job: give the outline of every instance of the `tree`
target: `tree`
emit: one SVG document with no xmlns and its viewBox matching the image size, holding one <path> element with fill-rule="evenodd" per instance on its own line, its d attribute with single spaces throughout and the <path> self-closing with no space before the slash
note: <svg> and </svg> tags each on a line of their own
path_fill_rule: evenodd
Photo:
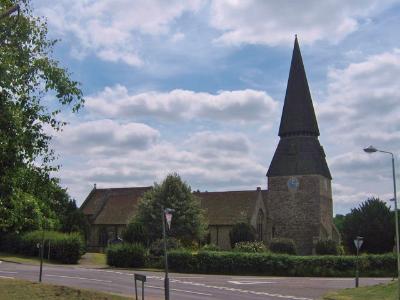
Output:
<svg viewBox="0 0 400 300">
<path fill-rule="evenodd" d="M 168 236 L 176 238 L 186 244 L 190 244 L 193 241 L 199 241 L 204 237 L 206 226 L 203 212 L 200 206 L 200 201 L 193 194 L 190 187 L 187 183 L 183 182 L 178 174 L 169 174 L 161 184 L 155 183 L 153 188 L 144 194 L 138 206 L 138 212 L 136 216 L 138 222 L 142 224 L 149 241 L 154 241 L 162 237 L 162 207 L 174 209 L 171 228 L 168 232 Z"/>
<path fill-rule="evenodd" d="M 256 234 L 254 229 L 250 224 L 243 222 L 241 222 L 234 225 L 229 233 L 230 239 L 231 247 L 234 248 L 236 243 L 243 242 L 251 242 L 255 241 L 255 238 Z"/>
<path fill-rule="evenodd" d="M 82 93 L 79 87 L 79 83 L 70 79 L 70 75 L 52 56 L 52 50 L 56 42 L 47 38 L 47 26 L 44 19 L 33 15 L 29 1 L 0 0 L 0 10 L 5 10 L 18 2 L 21 8 L 20 14 L 0 19 L 0 199 L 2 206 L 0 217 L 2 224 L 0 230 L 7 231 L 18 230 L 24 224 L 16 224 L 14 220 L 19 220 L 17 204 L 13 199 L 20 198 L 31 203 L 34 197 L 38 208 L 43 216 L 50 219 L 57 218 L 52 210 L 51 198 L 44 197 L 56 182 L 49 177 L 50 171 L 55 171 L 59 168 L 53 165 L 55 155 L 49 145 L 51 138 L 49 129 L 60 130 L 65 124 L 58 116 L 64 106 L 70 107 L 73 111 L 77 111 L 83 103 Z M 45 185 L 28 186 L 25 182 L 31 182 L 31 178 Z"/>
<path fill-rule="evenodd" d="M 343 239 L 344 245 L 348 251 L 355 253 L 354 239 L 358 236 L 364 237 L 364 241 L 361 250 L 370 253 L 383 253 L 393 251 L 395 230 L 394 221 L 394 215 L 390 210 L 386 203 L 376 198 L 369 198 L 357 208 L 352 209 L 350 213 L 345 216 L 343 224 Z"/>
</svg>

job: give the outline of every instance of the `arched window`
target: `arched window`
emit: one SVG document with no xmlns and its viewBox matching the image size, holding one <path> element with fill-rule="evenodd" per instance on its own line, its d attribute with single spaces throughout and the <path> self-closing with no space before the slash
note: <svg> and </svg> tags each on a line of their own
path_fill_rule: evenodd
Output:
<svg viewBox="0 0 400 300">
<path fill-rule="evenodd" d="M 261 241 L 263 240 L 264 224 L 264 214 L 262 210 L 260 209 L 258 213 L 257 220 L 257 230 L 258 240 Z"/>
</svg>

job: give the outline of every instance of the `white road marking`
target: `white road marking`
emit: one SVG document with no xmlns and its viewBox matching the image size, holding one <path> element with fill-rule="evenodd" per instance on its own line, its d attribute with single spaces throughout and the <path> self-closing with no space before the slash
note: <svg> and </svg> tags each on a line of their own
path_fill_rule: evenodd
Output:
<svg viewBox="0 0 400 300">
<path fill-rule="evenodd" d="M 108 280 L 103 280 L 90 278 L 80 277 L 69 276 L 61 275 L 56 275 L 48 274 L 44 276 L 52 277 L 56 277 L 72 279 L 86 280 L 99 282 L 103 282 L 112 283 L 112 281 Z"/>
<path fill-rule="evenodd" d="M 0 278 L 11 279 L 16 279 L 13 277 L 5 276 L 1 276 L 0 274 Z"/>
<path fill-rule="evenodd" d="M 228 281 L 228 283 L 230 283 L 238 285 L 245 285 L 262 284 L 269 284 L 274 283 L 276 282 L 266 281 Z"/>
<path fill-rule="evenodd" d="M 183 277 L 171 277 L 174 279 L 202 279 L 205 277 L 199 277 L 189 276 L 185 277 L 181 276 Z"/>
<path fill-rule="evenodd" d="M 0 271 L 0 273 L 14 274 L 17 274 L 19 272 L 7 271 Z"/>
<path fill-rule="evenodd" d="M 182 292 L 186 293 L 202 295 L 207 296 L 212 296 L 212 294 L 206 293 L 204 293 L 193 291 L 184 290 L 171 288 L 170 290 L 173 291 Z M 147 285 L 145 286 L 147 287 L 156 289 L 160 289 L 164 290 L 164 288 L 162 287 Z"/>
</svg>

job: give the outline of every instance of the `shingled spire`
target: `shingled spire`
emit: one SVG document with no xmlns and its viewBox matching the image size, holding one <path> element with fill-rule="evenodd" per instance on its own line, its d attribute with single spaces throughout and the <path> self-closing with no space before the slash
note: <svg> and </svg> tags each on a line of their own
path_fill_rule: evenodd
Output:
<svg viewBox="0 0 400 300">
<path fill-rule="evenodd" d="M 280 137 L 292 135 L 306 135 L 319 136 L 319 130 L 313 106 L 310 92 L 305 71 L 301 54 L 297 38 L 297 35 L 295 39 L 289 77 L 286 92 L 282 116 L 280 125 L 279 134 Z"/>
<path fill-rule="evenodd" d="M 304 67 L 298 42 L 296 35 L 284 104 L 279 131 L 280 140 L 267 174 L 267 176 L 317 175 L 321 175 L 331 179 L 331 175 L 326 162 L 324 150 L 318 141 L 319 131 Z"/>
</svg>

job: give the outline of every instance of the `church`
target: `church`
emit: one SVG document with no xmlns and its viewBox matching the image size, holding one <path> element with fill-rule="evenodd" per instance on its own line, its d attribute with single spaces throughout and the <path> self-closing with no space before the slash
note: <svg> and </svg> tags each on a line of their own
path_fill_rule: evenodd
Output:
<svg viewBox="0 0 400 300">
<path fill-rule="evenodd" d="M 257 239 L 267 244 L 274 238 L 289 238 L 294 240 L 298 254 L 307 255 L 314 253 L 317 241 L 323 239 L 339 240 L 340 236 L 333 222 L 333 210 L 331 181 L 332 177 L 326 161 L 324 150 L 318 139 L 320 134 L 306 75 L 297 38 L 295 40 L 284 103 L 278 135 L 280 139 L 267 172 L 268 190 L 257 187 L 252 190 L 216 192 L 194 192 L 205 212 L 209 225 L 210 242 L 225 250 L 230 248 L 229 232 L 233 225 L 239 222 L 247 222 L 253 226 L 257 233 Z M 97 189 L 95 185 L 80 208 L 90 222 L 90 231 L 87 242 L 89 249 L 101 251 L 109 239 L 119 236 L 129 221 L 135 214 L 140 197 L 152 187 L 142 187 Z"/>
</svg>

